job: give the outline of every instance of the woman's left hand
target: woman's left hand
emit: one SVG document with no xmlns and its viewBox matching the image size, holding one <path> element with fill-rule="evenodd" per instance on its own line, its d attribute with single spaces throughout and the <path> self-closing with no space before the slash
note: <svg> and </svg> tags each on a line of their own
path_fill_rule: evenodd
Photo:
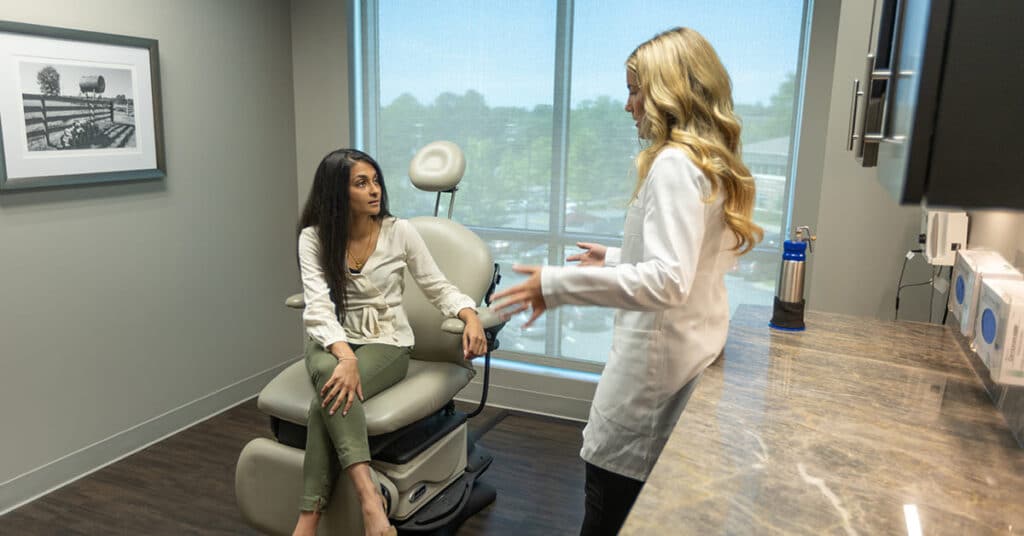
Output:
<svg viewBox="0 0 1024 536">
<path fill-rule="evenodd" d="M 465 309 L 457 315 L 465 324 L 462 337 L 463 341 L 464 359 L 471 359 L 485 354 L 487 350 L 487 342 L 482 325 L 476 312 L 471 309 Z"/>
<path fill-rule="evenodd" d="M 529 319 L 523 324 L 524 328 L 528 327 L 547 310 L 546 303 L 543 297 L 541 285 L 541 266 L 528 266 L 514 265 L 513 270 L 519 273 L 530 275 L 526 281 L 497 293 L 492 296 L 492 301 L 496 304 L 492 307 L 505 321 L 512 316 L 532 307 L 532 313 Z"/>
</svg>

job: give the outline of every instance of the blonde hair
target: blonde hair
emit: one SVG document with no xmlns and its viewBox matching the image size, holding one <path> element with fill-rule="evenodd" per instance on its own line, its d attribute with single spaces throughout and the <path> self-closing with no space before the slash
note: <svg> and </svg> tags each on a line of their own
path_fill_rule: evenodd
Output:
<svg viewBox="0 0 1024 536">
<path fill-rule="evenodd" d="M 673 146 L 685 151 L 711 184 L 710 197 L 704 202 L 712 202 L 720 190 L 724 190 L 726 197 L 723 203 L 724 220 L 738 241 L 734 248 L 744 255 L 763 239 L 763 229 L 752 221 L 755 192 L 754 179 L 740 157 L 740 123 L 734 112 L 730 78 L 715 51 L 703 36 L 694 30 L 686 28 L 675 28 L 661 33 L 638 46 L 627 59 L 626 67 L 636 78 L 643 102 L 644 115 L 640 123 L 639 136 L 650 143 L 636 158 L 637 184 L 632 197 L 637 195 L 656 156 L 666 147 Z"/>
</svg>

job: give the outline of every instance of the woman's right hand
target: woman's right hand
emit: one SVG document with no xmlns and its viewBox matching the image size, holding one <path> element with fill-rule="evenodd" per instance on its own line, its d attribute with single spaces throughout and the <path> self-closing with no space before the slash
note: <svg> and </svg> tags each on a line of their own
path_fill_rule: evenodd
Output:
<svg viewBox="0 0 1024 536">
<path fill-rule="evenodd" d="M 357 362 L 353 356 L 340 359 L 331 376 L 325 384 L 320 393 L 322 400 L 322 408 L 330 407 L 329 414 L 333 415 L 344 402 L 342 416 L 346 415 L 357 395 L 362 402 L 363 396 Z"/>
<path fill-rule="evenodd" d="M 581 266 L 604 266 L 605 255 L 608 247 L 595 243 L 577 242 L 576 246 L 586 251 L 572 255 L 565 259 L 570 262 L 579 261 Z"/>
</svg>

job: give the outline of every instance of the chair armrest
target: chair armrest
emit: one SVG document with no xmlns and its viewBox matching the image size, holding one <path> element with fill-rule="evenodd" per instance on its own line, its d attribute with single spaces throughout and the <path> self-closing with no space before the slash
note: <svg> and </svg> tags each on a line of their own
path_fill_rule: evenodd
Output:
<svg viewBox="0 0 1024 536">
<path fill-rule="evenodd" d="M 487 355 L 489 360 L 490 352 L 499 348 L 499 342 L 497 338 L 498 332 L 503 328 L 506 323 L 500 316 L 485 306 L 477 307 L 477 313 L 482 325 L 487 343 Z M 457 318 L 448 318 L 442 322 L 441 329 L 446 332 L 458 335 L 461 335 L 464 331 L 465 325 L 463 321 Z"/>
<path fill-rule="evenodd" d="M 495 312 L 486 306 L 478 308 L 478 315 L 481 321 L 482 327 L 486 330 L 497 327 L 499 331 L 506 322 Z"/>
<path fill-rule="evenodd" d="M 477 313 L 482 326 L 486 331 L 496 327 L 495 332 L 501 329 L 505 323 L 500 316 L 485 306 L 477 307 Z M 446 332 L 454 334 L 462 334 L 464 330 L 465 325 L 463 321 L 457 318 L 449 318 L 442 321 L 441 329 Z"/>
<path fill-rule="evenodd" d="M 290 296 L 285 300 L 285 306 L 296 309 L 303 309 L 305 305 L 304 302 L 304 297 L 302 293 L 298 293 Z"/>
<path fill-rule="evenodd" d="M 457 318 L 446 318 L 441 325 L 441 330 L 448 333 L 460 335 L 463 333 L 465 326 L 464 322 Z"/>
</svg>

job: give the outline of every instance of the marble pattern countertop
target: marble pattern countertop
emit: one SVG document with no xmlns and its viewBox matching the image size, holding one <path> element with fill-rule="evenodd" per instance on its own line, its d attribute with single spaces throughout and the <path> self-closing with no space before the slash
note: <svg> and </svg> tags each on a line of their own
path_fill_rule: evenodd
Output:
<svg viewBox="0 0 1024 536">
<path fill-rule="evenodd" d="M 724 356 L 705 372 L 620 534 L 913 534 L 916 521 L 921 534 L 1004 534 L 1024 531 L 1024 456 L 949 328 L 934 324 L 901 322 L 810 312 L 806 316 L 807 332 L 782 333 L 767 328 L 771 308 L 742 305 L 734 315 Z"/>
</svg>

